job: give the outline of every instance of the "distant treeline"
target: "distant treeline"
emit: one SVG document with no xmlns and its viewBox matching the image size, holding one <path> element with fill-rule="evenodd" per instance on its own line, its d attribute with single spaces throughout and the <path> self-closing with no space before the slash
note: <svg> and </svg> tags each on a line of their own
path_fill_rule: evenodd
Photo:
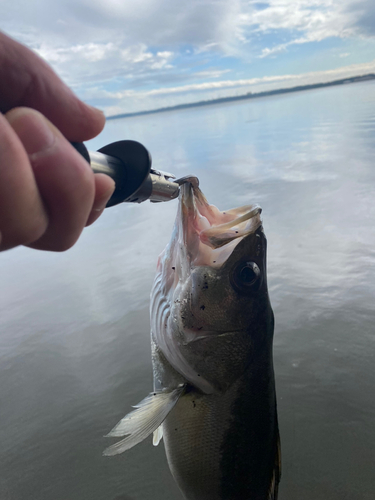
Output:
<svg viewBox="0 0 375 500">
<path fill-rule="evenodd" d="M 329 82 L 298 86 L 255 93 L 250 92 L 246 94 L 238 96 L 226 97 L 215 99 L 177 105 L 168 107 L 164 107 L 152 110 L 141 111 L 137 112 L 120 114 L 107 117 L 108 120 L 144 115 L 176 110 L 222 103 L 229 102 L 275 95 L 308 90 L 345 84 L 354 83 L 375 79 L 375 74 L 370 74 L 337 80 Z"/>
</svg>

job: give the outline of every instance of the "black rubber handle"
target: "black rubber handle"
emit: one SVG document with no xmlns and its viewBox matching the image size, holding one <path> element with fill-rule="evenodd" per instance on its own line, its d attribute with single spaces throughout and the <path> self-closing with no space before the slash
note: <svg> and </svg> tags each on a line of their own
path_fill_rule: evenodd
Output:
<svg viewBox="0 0 375 500">
<path fill-rule="evenodd" d="M 143 145 L 138 142 L 129 140 L 117 141 L 102 148 L 97 152 L 106 155 L 106 164 L 105 169 L 99 168 L 95 168 L 95 162 L 91 160 L 90 155 L 86 147 L 83 143 L 72 143 L 73 147 L 85 158 L 93 169 L 95 173 L 104 173 L 112 178 L 115 182 L 116 188 L 106 207 L 109 207 L 126 201 L 131 202 L 137 201 L 137 197 L 133 196 L 147 179 L 150 172 L 152 160 L 148 151 Z"/>
</svg>

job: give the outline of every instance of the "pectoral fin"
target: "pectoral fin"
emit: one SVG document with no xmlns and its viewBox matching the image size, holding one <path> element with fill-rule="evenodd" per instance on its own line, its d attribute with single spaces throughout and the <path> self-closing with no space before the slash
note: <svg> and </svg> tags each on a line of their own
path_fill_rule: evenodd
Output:
<svg viewBox="0 0 375 500">
<path fill-rule="evenodd" d="M 158 446 L 163 436 L 163 427 L 161 424 L 153 433 L 153 444 L 154 446 Z"/>
<path fill-rule="evenodd" d="M 122 453 L 131 448 L 142 441 L 152 433 L 159 428 L 180 397 L 185 392 L 185 385 L 180 384 L 177 388 L 170 392 L 151 393 L 137 405 L 134 410 L 125 416 L 110 432 L 106 437 L 115 437 L 126 436 L 124 439 L 111 446 L 104 450 L 103 454 L 106 456 L 111 456 Z"/>
</svg>

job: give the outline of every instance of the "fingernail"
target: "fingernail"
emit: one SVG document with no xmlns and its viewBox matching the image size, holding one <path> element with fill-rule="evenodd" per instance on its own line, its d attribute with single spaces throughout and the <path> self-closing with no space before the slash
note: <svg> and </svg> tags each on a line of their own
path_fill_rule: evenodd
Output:
<svg viewBox="0 0 375 500">
<path fill-rule="evenodd" d="M 43 115 L 36 111 L 28 108 L 18 108 L 8 114 L 7 119 L 16 132 L 20 139 L 26 151 L 31 159 L 51 148 L 54 144 L 56 140 L 56 133 L 53 126 Z"/>
</svg>

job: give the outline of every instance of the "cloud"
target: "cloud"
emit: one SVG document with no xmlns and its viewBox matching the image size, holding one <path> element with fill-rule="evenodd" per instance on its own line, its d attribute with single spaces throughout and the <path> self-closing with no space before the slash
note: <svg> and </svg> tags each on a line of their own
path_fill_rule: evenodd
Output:
<svg viewBox="0 0 375 500">
<path fill-rule="evenodd" d="M 150 51 L 145 44 L 138 44 L 126 47 L 111 42 L 107 43 L 94 43 L 80 44 L 64 47 L 53 48 L 46 44 L 42 44 L 34 50 L 52 65 L 60 76 L 73 86 L 84 83 L 101 83 L 118 78 L 124 79 L 129 81 L 133 79 L 150 73 L 173 68 L 171 61 L 174 55 L 172 51 Z"/>
<path fill-rule="evenodd" d="M 85 46 L 88 42 L 100 45 L 110 43 L 123 48 L 140 45 L 175 52 L 184 46 L 192 47 L 196 54 L 216 52 L 226 55 L 252 54 L 258 56 L 255 38 L 275 32 L 279 32 L 289 39 L 289 44 L 316 41 L 329 37 L 371 36 L 375 34 L 375 5 L 373 0 L 270 0 L 266 3 L 243 0 L 191 0 L 187 2 L 177 2 L 173 0 L 63 0 L 53 3 L 48 0 L 5 0 L 0 27 L 37 48 L 43 43 L 53 49 L 61 49 L 71 46 Z M 267 47 L 271 54 L 277 53 L 273 47 Z"/>
<path fill-rule="evenodd" d="M 355 0 L 270 0 L 266 8 L 244 15 L 242 19 L 243 25 L 247 27 L 250 33 L 267 34 L 273 31 L 282 33 L 289 41 L 263 48 L 259 56 L 261 58 L 274 55 L 286 51 L 288 47 L 294 45 L 321 41 L 328 38 L 339 38 L 344 39 L 359 36 L 363 37 L 375 35 L 375 7 L 370 0 L 359 1 Z M 372 31 L 366 28 L 366 24 L 373 27 Z"/>
<path fill-rule="evenodd" d="M 238 23 L 238 13 L 241 9 L 241 0 L 215 0 L 191 0 L 187 2 L 177 2 L 173 0 L 62 0 L 56 3 L 49 0 L 5 0 L 7 7 L 3 6 L 0 28 L 32 48 L 49 62 L 68 84 L 76 88 L 87 83 L 99 85 L 112 79 L 113 85 L 131 85 L 134 80 L 138 86 L 143 81 L 146 85 L 155 84 L 168 73 L 172 73 L 176 60 L 180 71 L 190 78 L 185 68 L 192 67 L 192 72 L 198 74 L 202 59 L 215 53 L 225 55 L 240 35 L 240 27 Z M 180 59 L 184 51 L 185 57 Z"/>
<path fill-rule="evenodd" d="M 351 17 L 355 33 L 363 37 L 375 37 L 375 2 L 372 0 L 358 0 L 354 1 L 347 2 L 346 9 L 347 14 Z"/>
<path fill-rule="evenodd" d="M 48 61 L 63 78 L 83 98 L 96 99 L 95 103 L 107 109 L 112 106 L 111 100 L 118 99 L 117 109 L 125 106 L 123 100 L 133 96 L 133 102 L 125 104 L 134 110 L 136 106 L 151 106 L 168 104 L 167 96 L 184 96 L 196 94 L 195 101 L 201 93 L 213 92 L 216 97 L 226 90 L 256 85 L 252 83 L 240 84 L 241 79 L 248 82 L 255 80 L 249 77 L 259 74 L 260 70 L 252 70 L 257 65 L 287 57 L 291 46 L 301 51 L 306 43 L 318 43 L 328 38 L 345 40 L 371 38 L 375 37 L 375 2 L 371 0 L 270 0 L 263 2 L 252 0 L 191 0 L 184 2 L 173 0 L 61 0 L 54 2 L 47 0 L 3 0 L 0 28 L 27 44 Z M 223 79 L 223 75 L 231 72 L 231 78 Z M 342 52 L 353 49 L 346 47 Z"/>
<path fill-rule="evenodd" d="M 6 8 L 3 8 L 1 26 L 6 30 L 14 30 L 18 26 L 23 26 L 18 31 L 21 36 L 25 27 L 30 33 L 40 31 L 48 42 L 73 44 L 82 43 L 86 40 L 95 40 L 101 42 L 110 40 L 116 44 L 126 43 L 130 45 L 141 43 L 151 46 L 165 46 L 176 47 L 182 44 L 203 47 L 214 41 L 222 46 L 237 36 L 237 18 L 242 6 L 241 0 L 233 0 L 229 2 L 225 0 L 191 0 L 187 2 L 177 2 L 173 0 L 63 0 L 56 3 L 49 0 L 20 0 L 14 1 L 6 0 Z"/>
<path fill-rule="evenodd" d="M 354 0 L 271 0 L 266 8 L 250 13 L 244 20 L 244 24 L 251 26 L 257 31 L 265 33 L 274 30 L 284 30 L 293 32 L 300 37 L 302 32 L 307 40 L 312 40 L 314 39 L 319 40 L 326 37 L 335 36 L 340 37 L 350 35 L 353 31 L 350 18 L 347 11 L 347 5 L 353 4 Z"/>
<path fill-rule="evenodd" d="M 174 87 L 167 87 L 145 91 L 141 91 L 137 92 L 133 90 L 127 90 L 120 92 L 106 92 L 104 94 L 107 98 L 120 99 L 127 97 L 145 97 L 161 95 L 181 94 L 198 91 L 198 92 L 214 90 L 218 90 L 232 88 L 237 88 L 245 87 L 259 83 L 278 82 L 291 79 L 292 78 L 299 78 L 291 75 L 282 75 L 284 76 L 279 76 L 256 78 L 240 80 L 229 80 L 191 84 Z"/>
<path fill-rule="evenodd" d="M 285 52 L 286 51 L 289 44 L 284 44 L 286 43 L 282 44 L 281 44 L 272 48 L 267 48 L 269 47 L 263 48 L 261 54 L 257 57 L 261 58 L 268 57 L 268 56 L 277 54 L 281 52 Z"/>
<path fill-rule="evenodd" d="M 107 104 L 105 108 L 107 116 L 124 113 L 146 110 L 198 101 L 265 91 L 281 88 L 289 88 L 297 86 L 331 81 L 375 72 L 375 59 L 371 62 L 344 66 L 336 69 L 295 74 L 278 75 L 239 80 L 226 80 L 207 82 L 200 84 L 190 84 L 173 87 L 165 87 L 157 89 L 136 91 L 131 89 L 120 92 L 110 92 L 98 89 L 91 89 L 90 99 L 105 99 Z"/>
</svg>

